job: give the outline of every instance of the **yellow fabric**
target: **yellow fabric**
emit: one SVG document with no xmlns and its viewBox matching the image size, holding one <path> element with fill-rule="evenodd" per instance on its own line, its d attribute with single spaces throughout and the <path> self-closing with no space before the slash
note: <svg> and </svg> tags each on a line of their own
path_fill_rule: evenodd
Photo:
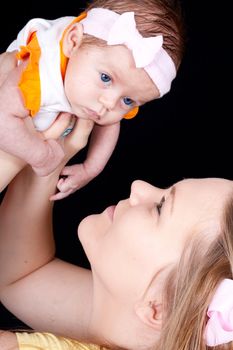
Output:
<svg viewBox="0 0 233 350">
<path fill-rule="evenodd" d="M 98 345 L 78 342 L 78 341 L 71 339 L 54 335 L 50 333 L 44 333 L 34 332 L 30 333 L 24 332 L 17 332 L 16 335 L 19 347 L 20 350 L 102 350 L 106 349 Z"/>
</svg>

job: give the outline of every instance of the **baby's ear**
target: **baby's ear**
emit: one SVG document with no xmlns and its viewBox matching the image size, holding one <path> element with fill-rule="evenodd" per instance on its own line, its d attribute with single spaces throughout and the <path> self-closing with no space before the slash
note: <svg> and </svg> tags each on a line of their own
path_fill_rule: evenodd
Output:
<svg viewBox="0 0 233 350">
<path fill-rule="evenodd" d="M 83 27 L 81 23 L 74 23 L 74 24 L 70 26 L 66 32 L 63 39 L 62 49 L 65 56 L 70 57 L 73 50 L 78 48 L 81 44 L 83 36 Z"/>
</svg>

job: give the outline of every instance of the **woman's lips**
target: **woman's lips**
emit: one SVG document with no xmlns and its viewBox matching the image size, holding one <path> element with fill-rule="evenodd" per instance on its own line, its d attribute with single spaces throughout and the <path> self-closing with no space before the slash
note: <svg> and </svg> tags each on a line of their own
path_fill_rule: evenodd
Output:
<svg viewBox="0 0 233 350">
<path fill-rule="evenodd" d="M 114 205 L 112 206 L 111 206 L 106 209 L 107 211 L 107 213 L 111 221 L 113 221 L 115 209 L 116 206 Z"/>
</svg>

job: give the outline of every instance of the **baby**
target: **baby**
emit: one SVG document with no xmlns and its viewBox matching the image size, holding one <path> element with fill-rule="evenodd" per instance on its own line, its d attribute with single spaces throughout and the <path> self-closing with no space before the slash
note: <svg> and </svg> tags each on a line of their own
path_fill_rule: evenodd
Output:
<svg viewBox="0 0 233 350">
<path fill-rule="evenodd" d="M 0 97 L 3 108 L 0 113 L 0 148 L 4 151 L 20 158 L 29 163 L 38 175 L 43 176 L 53 171 L 60 162 L 64 155 L 61 143 L 50 139 L 46 140 L 27 129 L 22 119 L 30 115 L 37 131 L 43 131 L 49 128 L 60 112 L 66 112 L 87 120 L 93 125 L 86 159 L 84 163 L 65 167 L 61 175 L 68 176 L 59 180 L 58 188 L 63 198 L 86 184 L 101 172 L 112 154 L 118 139 L 121 119 L 134 117 L 137 113 L 139 106 L 154 99 L 161 97 L 170 90 L 172 80 L 175 78 L 179 59 L 175 62 L 163 47 L 162 28 L 152 22 L 142 34 L 138 31 L 136 18 L 143 4 L 135 7 L 135 11 L 127 11 L 134 1 L 118 2 L 122 9 L 119 13 L 111 9 L 112 3 L 108 7 L 108 0 L 104 1 L 108 8 L 98 7 L 99 0 L 95 0 L 89 9 L 78 17 L 64 17 L 53 20 L 46 20 L 38 18 L 30 20 L 19 33 L 16 40 L 8 47 L 8 52 L 17 51 L 18 65 L 9 75 L 2 86 Z M 175 26 L 174 32 L 177 36 L 176 45 L 180 45 L 178 30 Z M 157 35 L 149 36 L 154 26 Z M 17 97 L 12 101 L 12 94 Z M 150 1 L 156 5 L 156 1 Z"/>
</svg>

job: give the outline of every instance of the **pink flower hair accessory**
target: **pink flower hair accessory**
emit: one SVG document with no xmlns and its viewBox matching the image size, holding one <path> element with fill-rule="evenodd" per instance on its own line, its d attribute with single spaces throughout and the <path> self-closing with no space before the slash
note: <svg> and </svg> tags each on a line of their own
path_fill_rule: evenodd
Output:
<svg viewBox="0 0 233 350">
<path fill-rule="evenodd" d="M 228 342 L 233 341 L 233 280 L 229 279 L 224 279 L 220 284 L 209 306 L 207 313 L 209 319 L 206 326 L 205 333 L 205 338 L 207 346 L 215 346 L 228 343 Z"/>
<path fill-rule="evenodd" d="M 106 41 L 108 45 L 124 45 L 129 48 L 132 52 L 136 67 L 139 68 L 144 68 L 158 89 L 161 97 L 170 90 L 172 81 L 176 75 L 176 69 L 173 60 L 163 48 L 163 36 L 161 35 L 145 38 L 137 30 L 134 16 L 134 12 L 126 12 L 120 15 L 111 10 L 100 8 L 94 8 L 87 12 L 87 17 L 81 21 L 85 33 Z"/>
</svg>

